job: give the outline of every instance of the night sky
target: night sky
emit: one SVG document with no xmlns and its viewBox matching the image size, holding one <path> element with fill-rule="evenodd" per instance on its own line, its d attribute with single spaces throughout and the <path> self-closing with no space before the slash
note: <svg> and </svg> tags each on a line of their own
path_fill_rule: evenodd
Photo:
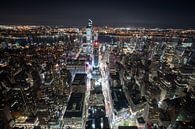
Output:
<svg viewBox="0 0 195 129">
<path fill-rule="evenodd" d="M 195 28 L 195 3 L 191 0 L 128 0 L 72 0 L 1 0 L 0 5 L 0 24 L 35 25 L 53 25 L 76 26 L 85 26 L 89 18 L 91 18 L 96 26 L 134 26 L 139 27 L 137 26 L 145 27 L 143 26 L 152 27 L 162 27 L 185 28 Z"/>
</svg>

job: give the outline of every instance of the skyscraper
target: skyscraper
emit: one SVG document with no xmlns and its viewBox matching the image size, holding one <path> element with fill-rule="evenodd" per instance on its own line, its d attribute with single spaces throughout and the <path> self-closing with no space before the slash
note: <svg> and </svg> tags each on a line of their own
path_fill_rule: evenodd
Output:
<svg viewBox="0 0 195 129">
<path fill-rule="evenodd" d="M 83 41 L 82 46 L 83 52 L 87 54 L 87 55 L 91 55 L 92 51 L 92 47 L 93 37 L 92 39 L 93 35 L 93 31 L 92 20 L 89 19 L 88 25 L 87 25 L 84 36 L 83 37 Z"/>
<path fill-rule="evenodd" d="M 88 26 L 86 28 L 86 33 L 87 43 L 92 43 L 92 39 L 93 35 L 92 37 L 93 33 L 93 28 L 92 21 L 93 20 L 89 19 Z"/>
</svg>

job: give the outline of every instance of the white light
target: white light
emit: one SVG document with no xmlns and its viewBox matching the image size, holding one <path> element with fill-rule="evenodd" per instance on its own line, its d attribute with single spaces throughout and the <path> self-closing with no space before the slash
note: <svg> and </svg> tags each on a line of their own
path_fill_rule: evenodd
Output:
<svg viewBox="0 0 195 129">
<path fill-rule="evenodd" d="M 103 122 L 101 120 L 101 128 L 103 128 Z"/>
<path fill-rule="evenodd" d="M 162 101 L 159 101 L 158 103 L 158 107 L 161 107 L 162 103 Z"/>
<path fill-rule="evenodd" d="M 92 77 L 91 73 L 89 73 L 88 75 L 87 73 L 87 78 L 91 79 Z"/>
<path fill-rule="evenodd" d="M 95 129 L 95 124 L 93 122 L 92 127 L 94 129 Z"/>
</svg>

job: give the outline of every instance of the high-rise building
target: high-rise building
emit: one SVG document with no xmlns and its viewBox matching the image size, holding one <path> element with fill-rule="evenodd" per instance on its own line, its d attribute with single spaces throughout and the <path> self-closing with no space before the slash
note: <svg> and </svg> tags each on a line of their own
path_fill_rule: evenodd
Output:
<svg viewBox="0 0 195 129">
<path fill-rule="evenodd" d="M 92 62 L 93 68 L 98 68 L 99 66 L 99 43 L 98 42 L 94 42 L 93 45 L 93 64 Z"/>
<path fill-rule="evenodd" d="M 89 19 L 88 26 L 86 28 L 86 35 L 87 43 L 92 43 L 92 42 L 93 38 L 92 40 L 93 34 L 93 28 L 92 21 L 93 20 Z"/>
<path fill-rule="evenodd" d="M 89 19 L 88 25 L 87 25 L 85 33 L 83 37 L 83 41 L 84 41 L 82 44 L 82 46 L 83 52 L 87 54 L 88 55 L 90 55 L 92 53 L 92 49 L 93 35 L 93 29 L 92 20 Z"/>
</svg>

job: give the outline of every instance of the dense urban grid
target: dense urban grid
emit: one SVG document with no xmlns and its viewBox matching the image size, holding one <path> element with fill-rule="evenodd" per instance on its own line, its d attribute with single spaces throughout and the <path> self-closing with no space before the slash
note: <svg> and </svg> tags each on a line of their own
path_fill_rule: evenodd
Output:
<svg viewBox="0 0 195 129">
<path fill-rule="evenodd" d="M 131 28 L 95 27 L 90 18 L 87 27 L 79 28 L 67 28 L 56 26 L 0 26 L 0 129 L 100 129 L 195 129 L 195 119 L 195 30 L 187 29 Z"/>
</svg>

